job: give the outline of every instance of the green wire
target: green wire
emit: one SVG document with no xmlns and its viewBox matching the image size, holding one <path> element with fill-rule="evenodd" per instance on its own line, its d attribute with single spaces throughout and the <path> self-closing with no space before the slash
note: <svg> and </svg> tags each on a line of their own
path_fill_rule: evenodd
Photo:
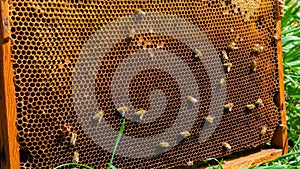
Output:
<svg viewBox="0 0 300 169">
<path fill-rule="evenodd" d="M 53 169 L 57 169 L 65 166 L 70 166 L 74 165 L 75 166 L 79 166 L 84 167 L 90 169 L 94 169 L 91 167 L 83 164 L 73 163 L 65 163 L 67 164 L 63 164 L 56 167 Z"/>
</svg>

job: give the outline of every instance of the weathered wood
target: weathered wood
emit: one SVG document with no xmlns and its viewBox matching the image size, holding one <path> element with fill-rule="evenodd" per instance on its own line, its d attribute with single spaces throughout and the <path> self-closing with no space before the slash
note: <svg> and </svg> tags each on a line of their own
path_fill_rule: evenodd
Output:
<svg viewBox="0 0 300 169">
<path fill-rule="evenodd" d="M 8 1 L 1 1 L 1 23 L 0 28 L 1 32 L 0 35 L 1 47 L 0 51 L 1 55 L 0 60 L 0 119 L 0 169 L 15 169 L 20 168 L 19 148 L 17 140 L 16 117 L 16 105 L 14 97 L 15 95 L 14 91 L 13 72 L 11 60 L 11 43 L 9 25 L 9 20 Z"/>
<path fill-rule="evenodd" d="M 281 115 L 281 121 L 282 126 L 280 126 L 278 126 L 272 139 L 271 144 L 275 146 L 283 149 L 283 154 L 284 154 L 288 153 L 288 149 L 287 130 L 283 127 L 281 127 L 287 125 L 286 118 L 285 96 L 284 93 L 284 70 L 283 66 L 282 47 L 282 42 L 281 38 L 279 38 L 277 44 L 278 66 L 279 82 L 279 84 L 280 90 L 277 96 L 278 97 L 277 100 Z M 276 30 L 278 37 L 281 37 L 281 22 L 280 19 L 277 23 L 276 28 Z"/>
<path fill-rule="evenodd" d="M 258 152 L 250 154 L 240 156 L 235 158 L 229 159 L 224 161 L 222 166 L 223 166 L 224 169 L 230 169 L 247 168 L 256 166 L 259 164 L 265 163 L 270 161 L 274 160 L 282 155 L 282 149 L 275 149 L 271 148 L 273 149 L 265 149 L 261 150 Z M 209 167 L 207 167 L 202 167 L 198 169 L 205 169 Z"/>
</svg>

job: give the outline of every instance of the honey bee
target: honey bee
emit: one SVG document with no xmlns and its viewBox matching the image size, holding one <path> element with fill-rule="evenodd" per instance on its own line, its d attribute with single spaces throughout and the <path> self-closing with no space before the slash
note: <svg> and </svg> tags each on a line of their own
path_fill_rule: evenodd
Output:
<svg viewBox="0 0 300 169">
<path fill-rule="evenodd" d="M 225 50 L 223 50 L 222 53 L 222 57 L 223 61 L 228 60 L 229 59 L 227 54 Z"/>
<path fill-rule="evenodd" d="M 129 33 L 129 39 L 132 40 L 135 38 L 136 33 L 134 29 L 131 29 Z"/>
<path fill-rule="evenodd" d="M 221 85 L 225 85 L 226 82 L 224 78 L 221 78 L 220 83 Z"/>
<path fill-rule="evenodd" d="M 143 116 L 146 114 L 146 110 L 145 110 L 141 108 L 142 109 L 138 109 L 140 110 L 136 112 L 135 115 L 140 116 L 140 120 L 142 120 Z"/>
<path fill-rule="evenodd" d="M 231 42 L 228 46 L 228 48 L 231 50 L 235 50 L 239 48 L 235 46 L 238 45 L 234 42 Z"/>
<path fill-rule="evenodd" d="M 205 120 L 210 123 L 213 123 L 214 118 L 212 116 L 208 115 L 209 116 L 205 117 Z"/>
<path fill-rule="evenodd" d="M 248 104 L 250 105 L 246 105 L 246 108 L 249 110 L 251 110 L 257 107 L 253 104 Z"/>
<path fill-rule="evenodd" d="M 256 71 L 257 67 L 257 63 L 254 59 L 252 65 L 252 70 L 255 71 Z"/>
<path fill-rule="evenodd" d="M 268 126 L 266 125 L 265 124 L 262 128 L 260 135 L 263 136 L 265 136 L 267 132 Z"/>
<path fill-rule="evenodd" d="M 234 105 L 233 103 L 229 103 L 225 105 L 224 108 L 230 110 L 228 111 L 232 111 L 232 109 Z"/>
<path fill-rule="evenodd" d="M 74 153 L 73 160 L 73 162 L 78 163 L 79 163 L 79 154 L 76 150 Z"/>
<path fill-rule="evenodd" d="M 222 143 L 223 147 L 224 147 L 228 150 L 230 150 L 232 148 L 231 145 L 226 142 L 224 142 Z"/>
<path fill-rule="evenodd" d="M 257 105 L 264 106 L 263 102 L 261 98 L 259 98 L 256 102 Z"/>
<path fill-rule="evenodd" d="M 160 142 L 159 145 L 160 147 L 165 148 L 169 147 L 170 146 L 168 142 Z"/>
<path fill-rule="evenodd" d="M 180 133 L 184 138 L 186 138 L 192 135 L 191 134 L 189 131 L 185 131 Z"/>
<path fill-rule="evenodd" d="M 71 146 L 72 145 L 75 145 L 77 138 L 77 134 L 73 132 L 71 133 L 72 135 L 70 141 Z"/>
<path fill-rule="evenodd" d="M 145 16 L 146 13 L 140 9 L 136 9 L 134 13 L 135 14 Z"/>
<path fill-rule="evenodd" d="M 96 113 L 93 117 L 93 120 L 97 121 L 98 120 L 100 122 L 104 116 L 106 114 L 102 111 L 98 112 L 100 113 Z"/>
<path fill-rule="evenodd" d="M 126 112 L 128 112 L 129 108 L 125 106 L 121 107 L 116 110 L 123 116 L 121 117 L 124 117 Z"/>
<path fill-rule="evenodd" d="M 191 96 L 187 96 L 187 100 L 194 105 L 195 104 L 199 101 L 195 98 Z"/>
<path fill-rule="evenodd" d="M 283 132 L 287 130 L 288 128 L 288 126 L 283 124 L 278 125 L 281 127 Z"/>
<path fill-rule="evenodd" d="M 196 55 L 194 55 L 198 58 L 202 57 L 203 55 L 203 53 L 199 50 L 196 49 L 195 52 Z"/>
<path fill-rule="evenodd" d="M 272 37 L 273 37 L 277 42 L 280 38 L 276 32 Z"/>
<path fill-rule="evenodd" d="M 232 65 L 233 67 L 232 63 L 228 62 L 229 63 L 224 63 L 224 66 L 227 67 L 227 72 L 230 72 Z"/>
<path fill-rule="evenodd" d="M 264 47 L 258 44 L 255 44 L 253 48 L 253 51 L 257 53 L 259 53 L 263 51 L 264 49 Z"/>
<path fill-rule="evenodd" d="M 8 17 L 9 23 L 12 27 L 13 26 L 13 22 L 14 23 L 11 17 Z"/>
</svg>

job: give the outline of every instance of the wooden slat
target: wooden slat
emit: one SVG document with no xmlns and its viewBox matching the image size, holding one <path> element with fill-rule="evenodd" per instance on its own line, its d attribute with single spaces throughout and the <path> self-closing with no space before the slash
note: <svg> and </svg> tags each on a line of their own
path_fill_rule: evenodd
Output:
<svg viewBox="0 0 300 169">
<path fill-rule="evenodd" d="M 284 70 L 283 66 L 282 47 L 282 42 L 281 38 L 280 38 L 277 43 L 277 46 L 278 64 L 279 82 L 280 90 L 276 99 L 278 103 L 277 103 L 280 109 L 282 124 L 286 126 L 286 110 L 285 103 L 284 84 Z M 288 148 L 287 131 L 282 127 L 278 126 L 272 139 L 271 144 L 275 146 L 283 149 L 283 154 L 289 153 L 288 152 Z M 276 31 L 278 35 L 278 37 L 281 37 L 281 22 L 282 21 L 278 20 L 276 26 Z M 278 18 L 280 18 L 280 11 L 281 9 L 279 7 L 278 12 Z"/>
<path fill-rule="evenodd" d="M 230 169 L 247 168 L 256 166 L 260 164 L 268 162 L 276 159 L 282 155 L 282 149 L 275 149 L 271 148 L 273 149 L 265 149 L 261 150 L 258 152 L 241 156 L 235 158 L 229 159 L 224 161 L 222 166 L 223 166 L 224 169 Z M 202 167 L 198 169 L 206 169 L 209 167 Z"/>
<path fill-rule="evenodd" d="M 14 97 L 15 95 L 14 91 L 13 72 L 11 60 L 11 45 L 9 25 L 9 19 L 8 0 L 2 0 L 0 4 L 1 10 L 1 23 L 0 28 L 1 32 L 0 35 L 1 47 L 0 51 L 1 55 L 0 60 L 0 119 L 0 169 L 15 169 L 20 168 L 19 162 L 20 162 L 19 152 L 19 148 L 17 140 L 16 117 L 16 105 Z"/>
</svg>

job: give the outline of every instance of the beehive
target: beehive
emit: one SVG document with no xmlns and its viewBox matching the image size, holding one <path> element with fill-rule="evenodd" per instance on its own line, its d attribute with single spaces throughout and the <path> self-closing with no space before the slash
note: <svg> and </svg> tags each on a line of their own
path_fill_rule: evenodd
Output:
<svg viewBox="0 0 300 169">
<path fill-rule="evenodd" d="M 50 1 L 34 0 L 12 1 L 2 1 L 2 37 L 4 45 L 2 51 L 3 60 L 2 75 L 2 93 L 12 92 L 6 84 L 13 76 L 14 97 L 10 100 L 16 103 L 12 110 L 6 104 L 11 96 L 6 94 L 2 103 L 5 108 L 4 114 L 10 111 L 16 113 L 16 119 L 12 122 L 17 124 L 17 138 L 19 146 L 21 168 L 53 167 L 73 161 L 74 152 L 79 152 L 79 162 L 98 168 L 105 168 L 109 161 L 117 132 L 123 119 L 127 120 L 123 137 L 114 160 L 114 165 L 119 168 L 174 168 L 185 165 L 190 161 L 200 162 L 210 157 L 222 157 L 234 153 L 264 145 L 273 138 L 276 128 L 286 120 L 282 118 L 283 106 L 275 101 L 278 93 L 282 94 L 280 60 L 280 32 L 278 21 L 279 2 L 269 0 L 214 0 L 192 1 L 147 0 L 142 1 L 58 0 Z M 158 152 L 155 147 L 165 140 L 170 146 Z M 134 114 L 142 108 L 147 112 L 139 119 L 134 118 Z M 177 140 L 181 133 L 189 131 L 190 136 Z M 94 116 L 102 110 L 103 119 L 95 120 Z M 117 110 L 123 106 L 129 109 L 122 114 Z M 70 142 L 73 134 L 77 135 L 76 141 Z M 10 69 L 13 73 L 11 78 L 7 73 Z M 228 108 L 229 102 L 233 105 Z"/>
</svg>

